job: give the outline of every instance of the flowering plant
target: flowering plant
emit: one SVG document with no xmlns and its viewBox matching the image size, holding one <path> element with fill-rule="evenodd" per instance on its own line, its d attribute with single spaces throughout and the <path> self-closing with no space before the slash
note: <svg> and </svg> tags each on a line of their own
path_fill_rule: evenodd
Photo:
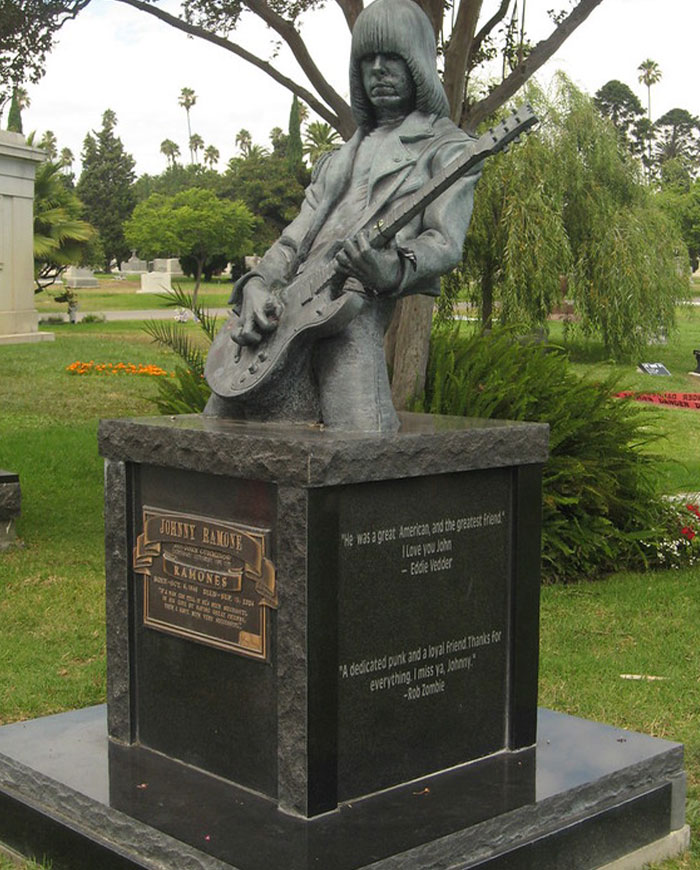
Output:
<svg viewBox="0 0 700 870">
<path fill-rule="evenodd" d="M 77 361 L 65 367 L 67 372 L 74 375 L 101 374 L 115 375 L 122 374 L 131 374 L 164 377 L 174 377 L 174 373 L 168 372 L 155 364 L 114 363 L 96 363 L 92 359 L 88 362 Z"/>
<path fill-rule="evenodd" d="M 646 549 L 653 549 L 653 563 L 660 567 L 677 568 L 690 566 L 700 561 L 700 506 L 696 503 L 690 503 L 685 501 L 672 501 L 669 506 L 669 520 L 667 526 L 668 533 L 662 540 L 645 543 Z"/>
</svg>

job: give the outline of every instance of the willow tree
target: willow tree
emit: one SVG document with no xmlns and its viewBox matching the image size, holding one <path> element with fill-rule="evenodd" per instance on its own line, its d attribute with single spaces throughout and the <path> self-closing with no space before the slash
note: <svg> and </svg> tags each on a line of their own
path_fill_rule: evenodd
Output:
<svg viewBox="0 0 700 870">
<path fill-rule="evenodd" d="M 624 148 L 612 123 L 600 115 L 592 101 L 561 75 L 552 99 L 532 89 L 531 97 L 544 124 L 524 145 L 487 162 L 480 184 L 472 222 L 465 244 L 465 258 L 460 271 L 462 282 L 480 308 L 485 325 L 493 319 L 532 327 L 545 324 L 548 315 L 565 294 L 574 300 L 576 316 L 572 328 L 600 338 L 611 356 L 624 358 L 641 349 L 662 330 L 672 328 L 676 303 L 687 294 L 687 277 L 679 267 L 688 255 L 678 231 L 642 180 L 642 166 Z"/>
</svg>

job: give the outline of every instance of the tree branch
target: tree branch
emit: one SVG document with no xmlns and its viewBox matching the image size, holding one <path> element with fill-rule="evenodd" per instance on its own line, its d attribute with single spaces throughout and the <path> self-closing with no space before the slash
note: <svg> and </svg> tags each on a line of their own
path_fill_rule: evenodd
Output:
<svg viewBox="0 0 700 870">
<path fill-rule="evenodd" d="M 318 68 L 310 54 L 303 39 L 292 23 L 281 16 L 271 8 L 265 0 L 243 0 L 244 4 L 270 27 L 278 33 L 287 44 L 301 68 L 317 92 L 336 114 L 340 122 L 339 132 L 347 139 L 354 132 L 355 123 L 349 106 L 327 81 Z"/>
<path fill-rule="evenodd" d="M 462 113 L 460 125 L 466 130 L 471 131 L 475 130 L 479 123 L 489 116 L 519 90 L 523 85 L 558 49 L 563 43 L 603 0 L 579 0 L 578 4 L 572 11 L 556 28 L 548 38 L 538 43 L 527 57 L 486 97 L 469 108 L 465 105 Z"/>
<path fill-rule="evenodd" d="M 444 84 L 451 111 L 452 119 L 456 122 L 460 121 L 463 107 L 466 72 L 471 47 L 483 0 L 461 0 L 456 19 L 445 54 Z"/>
<path fill-rule="evenodd" d="M 442 26 L 443 18 L 445 10 L 445 0 L 414 0 L 428 17 L 432 25 L 435 37 L 437 42 Z"/>
<path fill-rule="evenodd" d="M 258 68 L 296 95 L 334 128 L 344 135 L 340 118 L 336 115 L 312 93 L 274 68 L 271 64 L 259 58 L 237 44 L 193 24 L 187 22 L 161 9 L 141 0 L 117 0 L 149 14 L 188 34 L 208 41 L 235 54 Z"/>
<path fill-rule="evenodd" d="M 362 0 L 336 0 L 336 2 L 341 9 L 348 25 L 349 30 L 352 32 L 356 19 L 363 8 L 363 4 Z"/>
<path fill-rule="evenodd" d="M 510 5 L 511 0 L 501 0 L 500 6 L 496 13 L 492 16 L 478 32 L 475 36 L 472 44 L 469 50 L 469 62 L 466 68 L 469 68 L 471 59 L 476 55 L 486 37 L 490 34 L 494 27 L 502 21 L 506 14 Z"/>
</svg>

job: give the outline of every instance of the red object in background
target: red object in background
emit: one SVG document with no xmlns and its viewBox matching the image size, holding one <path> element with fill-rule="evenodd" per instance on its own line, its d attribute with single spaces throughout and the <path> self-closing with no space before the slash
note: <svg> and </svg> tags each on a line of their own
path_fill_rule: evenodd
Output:
<svg viewBox="0 0 700 870">
<path fill-rule="evenodd" d="M 632 398 L 637 401 L 641 401 L 656 404 L 662 404 L 693 409 L 700 410 L 700 393 L 685 393 L 677 392 L 651 393 L 635 393 L 632 391 L 624 391 L 616 394 L 616 397 L 623 398 Z"/>
</svg>

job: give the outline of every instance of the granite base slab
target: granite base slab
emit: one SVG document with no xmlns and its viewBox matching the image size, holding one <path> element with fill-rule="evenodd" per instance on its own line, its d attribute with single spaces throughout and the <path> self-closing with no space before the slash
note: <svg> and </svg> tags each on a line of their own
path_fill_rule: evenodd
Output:
<svg viewBox="0 0 700 870">
<path fill-rule="evenodd" d="M 456 870 L 594 870 L 661 841 L 685 844 L 683 751 L 681 745 L 540 709 L 537 747 L 517 753 L 503 753 L 346 804 L 311 821 L 283 813 L 271 800 L 149 750 L 108 742 L 105 706 L 101 706 L 0 727 L 0 841 L 25 856 L 51 859 L 53 870 L 119 870 L 166 867 L 181 870 L 343 870 L 436 870 L 447 866 Z"/>
</svg>

